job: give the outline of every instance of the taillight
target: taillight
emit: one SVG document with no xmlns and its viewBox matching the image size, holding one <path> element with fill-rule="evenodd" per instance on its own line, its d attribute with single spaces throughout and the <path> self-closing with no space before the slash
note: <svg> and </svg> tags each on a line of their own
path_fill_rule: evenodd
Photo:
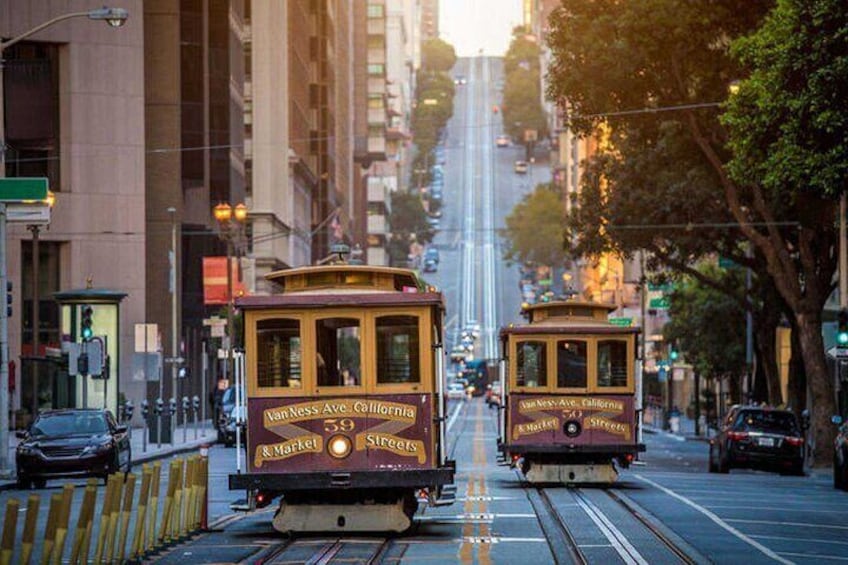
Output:
<svg viewBox="0 0 848 565">
<path fill-rule="evenodd" d="M 749 436 L 748 432 L 729 431 L 727 435 L 729 439 L 737 441 L 739 440 L 748 439 Z"/>
<path fill-rule="evenodd" d="M 784 441 L 790 445 L 795 446 L 800 446 L 804 444 L 804 439 L 800 437 L 790 436 L 785 436 Z"/>
</svg>

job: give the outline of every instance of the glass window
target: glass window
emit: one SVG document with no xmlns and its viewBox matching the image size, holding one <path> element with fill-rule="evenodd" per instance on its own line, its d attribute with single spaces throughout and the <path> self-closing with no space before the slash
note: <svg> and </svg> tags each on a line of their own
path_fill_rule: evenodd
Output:
<svg viewBox="0 0 848 565">
<path fill-rule="evenodd" d="M 377 384 L 404 383 L 420 383 L 420 351 L 418 318 L 414 316 L 383 316 L 376 319 L 377 379 Z"/>
<path fill-rule="evenodd" d="M 367 12 L 368 18 L 384 18 L 384 6 L 381 4 L 369 4 L 367 8 Z"/>
<path fill-rule="evenodd" d="M 286 387 L 297 388 L 301 387 L 301 347 L 300 324 L 298 319 L 269 319 L 257 321 L 257 363 L 258 387 Z"/>
<path fill-rule="evenodd" d="M 547 387 L 546 343 L 539 341 L 525 341 L 518 343 L 517 351 L 517 380 L 516 385 L 520 387 Z"/>
<path fill-rule="evenodd" d="M 598 387 L 623 387 L 627 386 L 627 342 L 620 340 L 599 340 L 598 345 Z"/>
<path fill-rule="evenodd" d="M 356 318 L 325 318 L 316 321 L 316 351 L 317 383 L 318 387 L 327 386 L 358 386 L 361 382 L 360 357 L 360 320 Z"/>
<path fill-rule="evenodd" d="M 557 342 L 557 387 L 562 388 L 585 388 L 587 385 L 587 343 L 584 341 L 570 340 L 565 340 Z"/>
<path fill-rule="evenodd" d="M 383 76 L 385 73 L 385 68 L 383 64 L 379 63 L 372 63 L 367 65 L 367 72 L 369 76 Z"/>
</svg>

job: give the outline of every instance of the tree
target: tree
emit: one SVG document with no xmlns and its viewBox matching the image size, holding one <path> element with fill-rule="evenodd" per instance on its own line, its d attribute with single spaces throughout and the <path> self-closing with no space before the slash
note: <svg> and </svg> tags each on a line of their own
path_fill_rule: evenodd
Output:
<svg viewBox="0 0 848 565">
<path fill-rule="evenodd" d="M 532 36 L 527 35 L 523 27 L 518 27 L 513 30 L 513 37 L 504 59 L 504 68 L 505 80 L 502 103 L 503 119 L 507 133 L 515 139 L 524 141 L 524 132 L 528 129 L 536 130 L 538 138 L 547 136 L 547 121 L 541 102 L 540 47 Z"/>
<path fill-rule="evenodd" d="M 845 6 L 835 0 L 804 3 L 790 0 L 768 1 L 739 2 L 720 0 L 708 3 L 658 0 L 631 2 L 565 0 L 552 17 L 551 45 L 554 55 L 548 94 L 567 109 L 570 127 L 587 134 L 608 121 L 613 133 L 612 147 L 601 171 L 592 178 L 599 189 L 589 196 L 606 215 L 595 219 L 595 237 L 621 235 L 602 244 L 635 246 L 640 239 L 658 262 L 682 270 L 710 250 L 732 257 L 737 263 L 757 269 L 761 289 L 773 284 L 789 310 L 789 320 L 796 329 L 812 396 L 815 463 L 827 464 L 831 456 L 830 441 L 834 429 L 827 422 L 833 409 L 832 386 L 825 366 L 821 327 L 821 309 L 831 290 L 835 263 L 835 242 L 833 192 L 802 189 L 801 178 L 818 188 L 843 175 L 835 190 L 844 190 L 843 147 L 839 101 L 844 99 L 845 78 L 844 45 Z M 741 82 L 740 91 L 728 104 L 728 116 L 722 124 L 718 114 L 731 82 L 751 72 L 751 78 Z M 779 166 L 763 158 L 779 146 L 789 148 L 800 143 L 806 150 L 778 152 Z M 574 224 L 588 227 L 593 218 L 583 210 L 583 221 Z M 735 41 L 738 58 L 731 57 L 730 47 Z M 750 244 L 751 258 L 741 252 Z M 815 179 L 808 171 L 822 171 Z"/>
<path fill-rule="evenodd" d="M 421 67 L 428 70 L 447 73 L 452 69 L 455 64 L 457 59 L 454 47 L 441 39 L 436 38 L 423 41 L 421 45 Z"/>
<path fill-rule="evenodd" d="M 431 242 L 435 234 L 426 220 L 426 215 L 421 200 L 417 194 L 396 191 L 391 194 L 391 214 L 389 218 L 389 222 L 392 232 L 392 237 L 389 243 L 389 254 L 393 265 L 405 265 L 412 240 L 424 244 Z"/>
<path fill-rule="evenodd" d="M 566 258 L 562 237 L 563 205 L 558 194 L 551 184 L 537 186 L 533 193 L 526 195 L 511 211 L 505 219 L 506 226 L 501 234 L 506 243 L 504 255 L 505 259 L 523 264 L 530 262 L 542 265 L 561 266 Z"/>
</svg>

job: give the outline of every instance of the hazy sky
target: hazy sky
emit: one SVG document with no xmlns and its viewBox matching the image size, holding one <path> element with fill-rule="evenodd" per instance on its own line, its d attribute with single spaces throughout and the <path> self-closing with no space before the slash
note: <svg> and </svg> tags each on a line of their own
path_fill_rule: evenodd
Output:
<svg viewBox="0 0 848 565">
<path fill-rule="evenodd" d="M 521 24 L 521 12 L 522 0 L 441 0 L 439 4 L 441 38 L 454 46 L 458 57 L 477 55 L 481 47 L 486 55 L 502 56 L 509 46 L 512 28 Z"/>
</svg>

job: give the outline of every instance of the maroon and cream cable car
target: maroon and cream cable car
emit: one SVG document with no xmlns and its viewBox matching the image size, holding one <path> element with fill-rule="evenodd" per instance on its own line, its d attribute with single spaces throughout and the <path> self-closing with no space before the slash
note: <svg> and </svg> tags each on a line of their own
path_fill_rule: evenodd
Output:
<svg viewBox="0 0 848 565">
<path fill-rule="evenodd" d="M 528 323 L 503 328 L 500 334 L 503 360 L 501 366 L 502 395 L 498 445 L 504 461 L 520 469 L 526 479 L 534 483 L 611 483 L 617 479 L 617 467 L 626 468 L 644 447 L 638 440 L 636 369 L 636 337 L 638 328 L 616 326 L 608 321 L 608 313 L 615 309 L 614 305 L 573 301 L 556 301 L 527 307 Z"/>
<path fill-rule="evenodd" d="M 455 465 L 445 457 L 443 333 L 444 302 L 442 294 L 426 286 L 413 270 L 346 264 L 333 264 L 281 270 L 265 276 L 280 289 L 272 295 L 243 297 L 236 302 L 244 317 L 245 368 L 247 423 L 247 472 L 229 476 L 230 490 L 247 490 L 246 510 L 261 507 L 280 496 L 281 502 L 272 524 L 281 532 L 322 531 L 406 531 L 421 499 L 435 505 L 453 503 Z"/>
</svg>

